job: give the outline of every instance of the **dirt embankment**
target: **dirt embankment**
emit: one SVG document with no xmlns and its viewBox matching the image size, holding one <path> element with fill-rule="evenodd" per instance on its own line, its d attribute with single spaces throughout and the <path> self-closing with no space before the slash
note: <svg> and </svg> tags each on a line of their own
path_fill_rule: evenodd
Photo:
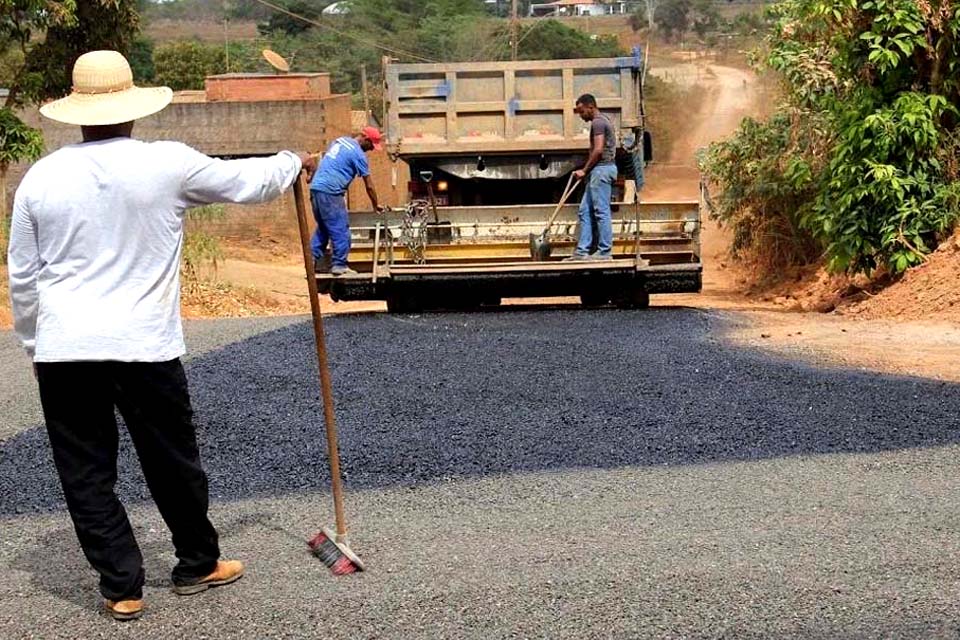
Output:
<svg viewBox="0 0 960 640">
<path fill-rule="evenodd" d="M 926 320 L 933 319 L 960 325 L 960 229 L 952 237 L 929 256 L 925 263 L 907 272 L 902 279 L 873 295 L 866 293 L 840 309 L 843 314 L 868 319 L 883 318 L 905 320 Z"/>
<path fill-rule="evenodd" d="M 871 279 L 863 275 L 853 276 L 829 273 L 821 266 L 798 268 L 784 274 L 773 284 L 750 285 L 746 289 L 747 296 L 779 310 L 826 313 L 866 320 L 938 321 L 947 323 L 960 324 L 960 228 L 946 241 L 919 266 L 896 278 L 881 274 Z"/>
</svg>

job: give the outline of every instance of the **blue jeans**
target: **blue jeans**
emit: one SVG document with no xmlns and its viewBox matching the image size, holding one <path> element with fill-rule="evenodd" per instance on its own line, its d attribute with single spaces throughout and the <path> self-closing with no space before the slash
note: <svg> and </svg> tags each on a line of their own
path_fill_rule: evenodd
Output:
<svg viewBox="0 0 960 640">
<path fill-rule="evenodd" d="M 326 253 L 328 244 L 332 245 L 332 266 L 346 266 L 351 244 L 348 215 L 344 195 L 333 195 L 311 190 L 310 194 L 313 212 L 317 224 L 317 228 L 312 238 L 311 246 L 314 257 L 319 259 Z"/>
<path fill-rule="evenodd" d="M 597 229 L 597 244 L 596 253 L 600 255 L 610 255 L 612 251 L 613 237 L 611 201 L 612 187 L 618 173 L 616 165 L 612 164 L 596 165 L 588 175 L 584 195 L 581 201 L 578 213 L 579 225 L 579 239 L 575 251 L 575 255 L 589 255 L 593 244 L 593 227 L 595 222 Z"/>
</svg>

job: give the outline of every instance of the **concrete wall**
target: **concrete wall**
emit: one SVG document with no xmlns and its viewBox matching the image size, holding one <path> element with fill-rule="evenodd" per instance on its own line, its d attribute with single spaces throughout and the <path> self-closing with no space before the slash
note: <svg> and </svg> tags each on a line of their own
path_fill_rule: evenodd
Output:
<svg viewBox="0 0 960 640">
<path fill-rule="evenodd" d="M 350 132 L 350 95 L 336 95 L 322 100 L 261 102 L 175 102 L 159 113 L 136 122 L 135 137 L 145 140 L 174 140 L 183 142 L 209 155 L 224 156 L 270 155 L 284 149 L 300 151 L 323 149 L 331 141 Z M 39 127 L 43 132 L 48 153 L 80 140 L 80 127 L 64 125 L 40 118 L 38 112 L 31 112 L 24 117 L 28 124 Z"/>
</svg>

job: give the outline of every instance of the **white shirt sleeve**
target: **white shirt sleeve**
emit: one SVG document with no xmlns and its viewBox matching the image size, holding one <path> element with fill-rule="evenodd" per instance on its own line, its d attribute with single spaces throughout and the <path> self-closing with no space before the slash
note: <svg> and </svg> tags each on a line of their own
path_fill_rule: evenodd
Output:
<svg viewBox="0 0 960 640">
<path fill-rule="evenodd" d="M 9 291 L 15 331 L 30 357 L 34 356 L 36 337 L 38 306 L 38 295 L 37 284 L 39 272 L 42 266 L 35 221 L 29 211 L 23 193 L 18 189 L 13 206 L 8 253 Z"/>
<path fill-rule="evenodd" d="M 246 203 L 261 203 L 274 199 L 291 186 L 299 174 L 302 167 L 300 158 L 293 152 L 283 151 L 271 157 L 228 160 L 212 158 L 188 147 L 184 147 L 186 151 L 183 190 L 186 208 L 221 202 Z"/>
</svg>

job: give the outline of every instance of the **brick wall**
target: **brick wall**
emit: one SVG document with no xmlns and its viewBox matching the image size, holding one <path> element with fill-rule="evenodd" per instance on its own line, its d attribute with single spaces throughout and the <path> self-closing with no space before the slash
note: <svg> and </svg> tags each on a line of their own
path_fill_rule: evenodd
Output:
<svg viewBox="0 0 960 640">
<path fill-rule="evenodd" d="M 238 102 L 313 101 L 325 99 L 331 95 L 330 75 L 326 73 L 268 75 L 264 74 L 228 74 L 206 77 L 205 82 L 206 100 L 213 102 L 225 101 Z"/>
</svg>

